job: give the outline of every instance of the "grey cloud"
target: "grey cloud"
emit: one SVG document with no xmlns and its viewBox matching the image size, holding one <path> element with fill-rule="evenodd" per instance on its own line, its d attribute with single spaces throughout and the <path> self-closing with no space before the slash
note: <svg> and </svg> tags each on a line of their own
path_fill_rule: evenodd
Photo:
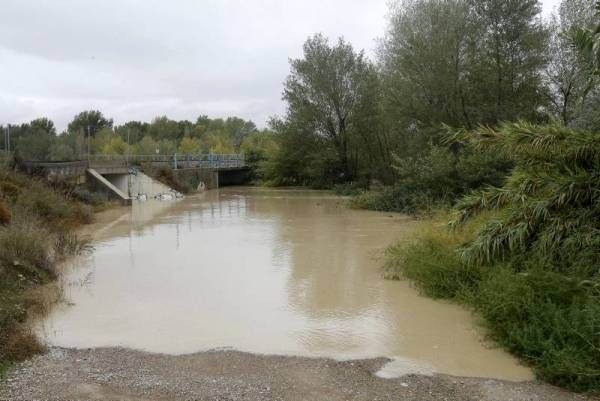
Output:
<svg viewBox="0 0 600 401">
<path fill-rule="evenodd" d="M 167 115 L 172 118 L 194 119 L 201 114 L 216 116 L 238 115 L 263 125 L 269 116 L 282 112 L 281 85 L 288 72 L 288 58 L 300 57 L 303 43 L 308 35 L 321 31 L 332 39 L 342 35 L 358 49 L 374 50 L 376 38 L 384 33 L 388 0 L 306 0 L 302 1 L 258 0 L 3 0 L 0 32 L 0 123 L 28 121 L 39 116 L 49 116 L 62 130 L 76 112 L 90 108 L 99 109 L 118 123 L 132 119 L 149 120 L 158 115 Z"/>
</svg>

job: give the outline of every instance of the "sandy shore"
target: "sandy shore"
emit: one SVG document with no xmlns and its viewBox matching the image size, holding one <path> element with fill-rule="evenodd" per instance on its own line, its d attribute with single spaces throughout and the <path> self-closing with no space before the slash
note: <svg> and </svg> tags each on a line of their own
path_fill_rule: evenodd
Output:
<svg viewBox="0 0 600 401">
<path fill-rule="evenodd" d="M 292 400 L 296 401 L 351 400 L 373 401 L 378 400 L 544 400 L 552 401 L 571 400 L 589 400 L 589 397 L 569 393 L 548 385 L 533 382 L 517 383 L 475 378 L 460 378 L 443 375 L 428 376 L 410 375 L 395 379 L 380 379 L 373 374 L 388 360 L 378 359 L 339 362 L 327 359 L 257 355 L 231 351 L 214 351 L 182 356 L 152 354 L 116 348 L 81 350 L 51 348 L 48 352 L 14 367 L 0 386 L 0 400 L 188 400 Z"/>
</svg>

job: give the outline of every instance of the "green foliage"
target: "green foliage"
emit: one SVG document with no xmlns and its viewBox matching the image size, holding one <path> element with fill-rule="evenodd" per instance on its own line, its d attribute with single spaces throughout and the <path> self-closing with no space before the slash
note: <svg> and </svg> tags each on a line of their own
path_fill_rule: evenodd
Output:
<svg viewBox="0 0 600 401">
<path fill-rule="evenodd" d="M 499 212 L 499 216 L 484 227 L 476 240 L 463 249 L 463 257 L 476 263 L 491 262 L 515 255 L 537 254 L 553 262 L 564 262 L 564 267 L 588 266 L 591 275 L 600 262 L 600 174 L 600 134 L 581 132 L 558 126 L 540 127 L 525 123 L 505 124 L 497 130 L 483 127 L 472 133 L 458 133 L 454 139 L 464 141 L 477 152 L 511 155 L 517 165 L 504 185 L 477 191 L 463 199 L 457 206 L 458 211 L 452 225 L 459 225 L 483 211 L 490 210 Z"/>
<path fill-rule="evenodd" d="M 239 150 L 244 154 L 246 163 L 252 168 L 253 174 L 253 178 L 263 180 L 265 177 L 265 165 L 269 159 L 274 157 L 274 156 L 279 150 L 279 146 L 276 137 L 272 132 L 265 130 L 266 131 L 259 132 L 246 136 L 242 142 Z"/>
<path fill-rule="evenodd" d="M 84 111 L 76 115 L 73 120 L 68 124 L 68 132 L 78 132 L 87 136 L 88 134 L 93 137 L 100 131 L 105 128 L 112 128 L 113 124 L 113 119 L 107 119 L 100 111 L 94 110 Z"/>
<path fill-rule="evenodd" d="M 600 22 L 596 21 L 596 25 L 592 27 L 582 26 L 577 26 L 572 29 L 571 36 L 573 43 L 587 63 L 591 73 L 596 75 L 600 73 Z M 600 1 L 596 1 L 596 15 L 597 19 L 600 19 Z"/>
<path fill-rule="evenodd" d="M 471 303 L 484 318 L 491 336 L 510 351 L 520 356 L 534 367 L 539 379 L 574 390 L 600 393 L 600 318 L 600 293 L 597 283 L 590 286 L 574 278 L 547 270 L 543 263 L 529 262 L 530 268 L 521 273 L 515 273 L 513 268 L 496 267 L 480 285 Z"/>
<path fill-rule="evenodd" d="M 346 183 L 336 184 L 332 187 L 332 191 L 337 195 L 342 196 L 357 196 L 363 194 L 366 190 L 367 186 L 366 183 L 358 182 L 344 182 Z"/>
<path fill-rule="evenodd" d="M 459 246 L 464 237 L 444 232 L 443 227 L 437 227 L 437 232 L 433 231 L 436 227 L 430 227 L 415 240 L 394 246 L 388 250 L 387 259 L 384 268 L 384 274 L 386 278 L 395 280 L 407 278 L 416 283 L 421 290 L 427 295 L 434 298 L 461 299 L 468 299 L 476 288 L 485 273 L 479 267 L 462 263 L 459 255 L 455 248 Z"/>
<path fill-rule="evenodd" d="M 559 273 L 542 259 L 513 260 L 488 266 L 465 262 L 460 255 L 459 248 L 466 241 L 472 240 L 477 236 L 478 225 L 469 224 L 460 231 L 451 232 L 444 230 L 441 224 L 430 224 L 419 237 L 409 242 L 392 247 L 389 251 L 384 271 L 387 278 L 394 279 L 409 278 L 428 296 L 452 300 L 469 306 L 483 317 L 482 322 L 488 330 L 488 336 L 532 366 L 540 379 L 577 391 L 600 392 L 600 294 L 600 283 L 597 276 L 592 280 L 586 280 L 579 276 Z"/>
<path fill-rule="evenodd" d="M 512 164 L 508 158 L 494 155 L 472 152 L 467 149 L 462 149 L 455 153 L 446 147 L 438 146 L 432 146 L 428 154 L 422 156 L 401 158 L 394 156 L 394 163 L 392 167 L 396 173 L 396 183 L 380 192 L 365 193 L 360 195 L 352 201 L 354 207 L 383 211 L 393 211 L 413 214 L 430 212 L 436 208 L 450 206 L 460 197 L 472 189 L 487 185 L 498 185 L 502 183 Z"/>
<path fill-rule="evenodd" d="M 52 142 L 52 137 L 45 133 L 41 132 L 29 133 L 19 137 L 19 138 L 14 141 L 14 145 L 15 153 L 21 158 L 26 160 L 41 161 L 48 160 L 49 152 Z"/>
<path fill-rule="evenodd" d="M 288 129 L 298 129 L 297 135 L 306 136 L 309 143 L 316 141 L 315 136 L 335 152 L 335 163 L 338 171 L 330 171 L 334 175 L 314 176 L 313 180 L 320 181 L 335 180 L 340 176 L 345 180 L 355 178 L 359 162 L 359 150 L 369 150 L 372 143 L 381 144 L 376 124 L 373 118 L 378 112 L 378 99 L 379 83 L 375 68 L 366 59 L 362 52 L 356 53 L 351 45 L 341 39 L 333 46 L 329 44 L 328 39 L 321 35 L 315 35 L 307 40 L 304 45 L 304 58 L 291 61 L 291 71 L 284 85 L 283 99 L 288 103 L 286 121 Z M 384 157 L 389 150 L 379 145 L 377 151 L 369 152 L 369 161 L 372 165 L 375 158 Z M 316 155 L 306 153 L 306 158 L 314 158 Z M 312 160 L 313 163 L 319 164 L 322 160 Z M 300 140 L 297 145 L 304 144 Z M 315 170 L 321 170 L 317 165 Z"/>
</svg>

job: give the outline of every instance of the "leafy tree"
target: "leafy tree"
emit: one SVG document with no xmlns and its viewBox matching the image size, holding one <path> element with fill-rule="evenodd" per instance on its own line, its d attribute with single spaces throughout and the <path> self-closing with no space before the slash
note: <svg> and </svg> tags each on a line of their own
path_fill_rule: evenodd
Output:
<svg viewBox="0 0 600 401">
<path fill-rule="evenodd" d="M 550 32 L 549 51 L 550 59 L 545 71 L 551 95 L 551 104 L 554 114 L 560 118 L 565 125 L 569 125 L 576 117 L 579 106 L 587 93 L 591 88 L 588 69 L 581 56 L 572 45 L 572 41 L 569 35 L 575 28 L 583 26 L 592 26 L 594 12 L 591 0 L 568 0 L 561 3 L 558 18 L 553 16 L 550 26 Z"/>
<path fill-rule="evenodd" d="M 105 128 L 112 128 L 114 120 L 105 118 L 101 112 L 96 110 L 92 110 L 88 111 L 84 111 L 75 116 L 73 120 L 68 124 L 68 132 L 82 132 L 87 136 L 88 130 L 91 137 L 95 136 L 97 132 Z"/>
<path fill-rule="evenodd" d="M 161 116 L 154 119 L 150 124 L 148 130 L 149 134 L 156 140 L 159 141 L 165 139 L 176 140 L 183 136 L 183 132 L 177 122 L 177 121 L 172 120 L 165 116 Z"/>
<path fill-rule="evenodd" d="M 135 149 L 137 154 L 144 155 L 152 155 L 156 154 L 156 150 L 158 149 L 158 143 L 149 135 L 147 135 L 142 138 L 142 140 L 136 144 Z"/>
<path fill-rule="evenodd" d="M 596 75 L 600 74 L 600 21 L 597 21 L 595 25 L 596 26 L 590 27 L 583 23 L 581 23 L 573 29 L 571 39 L 572 37 L 573 42 L 587 62 L 590 69 L 591 75 Z M 596 1 L 595 6 L 597 20 L 600 19 L 600 1 Z"/>
<path fill-rule="evenodd" d="M 51 136 L 56 136 L 56 129 L 53 121 L 47 118 L 43 117 L 44 118 L 33 119 L 29 124 L 30 129 L 32 133 L 44 133 Z"/>
<path fill-rule="evenodd" d="M 179 145 L 178 152 L 179 153 L 196 155 L 201 153 L 201 149 L 202 145 L 198 139 L 189 137 L 190 136 L 185 136 L 181 141 Z"/>
<path fill-rule="evenodd" d="M 273 119 L 270 123 L 270 128 L 275 134 L 277 146 L 267 160 L 262 165 L 261 173 L 266 180 L 275 185 L 299 185 L 315 187 L 324 187 L 331 186 L 332 169 L 337 165 L 337 151 L 330 141 L 301 124 L 295 125 L 295 122 Z"/>
<path fill-rule="evenodd" d="M 291 72 L 284 85 L 283 99 L 288 103 L 287 119 L 293 123 L 289 126 L 305 126 L 311 133 L 321 137 L 333 145 L 337 152 L 340 172 L 347 180 L 355 173 L 352 161 L 351 136 L 356 135 L 359 106 L 365 105 L 363 101 L 368 95 L 368 78 L 373 69 L 362 52 L 356 53 L 350 44 L 341 39 L 334 46 L 330 46 L 327 39 L 321 35 L 316 35 L 307 40 L 304 46 L 304 58 L 291 61 Z"/>
<path fill-rule="evenodd" d="M 470 97 L 468 64 L 475 61 L 469 51 L 474 33 L 478 28 L 474 22 L 467 2 L 460 0 L 441 1 L 437 0 L 409 0 L 395 3 L 390 20 L 390 25 L 380 51 L 380 61 L 385 81 L 387 110 L 396 125 L 395 129 L 410 135 L 407 127 L 420 128 L 438 125 L 443 122 L 456 126 L 470 126 L 475 118 L 471 114 L 475 100 Z"/>
<path fill-rule="evenodd" d="M 75 153 L 71 147 L 65 143 L 53 143 L 50 148 L 48 158 L 52 161 L 69 161 L 75 159 Z"/>
<path fill-rule="evenodd" d="M 519 119 L 532 120 L 539 120 L 538 108 L 544 105 L 544 90 L 542 72 L 547 60 L 547 42 L 548 34 L 539 17 L 541 7 L 538 0 L 469 0 L 472 16 L 479 24 L 479 29 L 476 33 L 476 61 L 470 70 L 475 82 L 475 90 L 472 96 L 479 103 L 478 112 L 481 116 L 479 121 L 494 124 L 504 121 L 514 121 Z"/>
<path fill-rule="evenodd" d="M 46 161 L 49 157 L 49 151 L 52 144 L 52 136 L 51 136 L 44 132 L 37 132 L 33 133 L 28 133 L 17 138 L 14 147 L 15 153 L 19 159 L 33 161 Z"/>
</svg>

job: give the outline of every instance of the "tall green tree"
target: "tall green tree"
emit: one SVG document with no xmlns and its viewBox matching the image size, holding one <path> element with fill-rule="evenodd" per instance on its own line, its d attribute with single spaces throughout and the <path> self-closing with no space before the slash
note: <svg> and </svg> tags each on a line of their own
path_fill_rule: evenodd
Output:
<svg viewBox="0 0 600 401">
<path fill-rule="evenodd" d="M 587 92 L 595 85 L 590 81 L 588 68 L 583 57 L 572 44 L 570 36 L 574 29 L 593 26 L 594 9 L 592 0 L 566 0 L 561 3 L 558 16 L 553 16 L 550 23 L 549 62 L 545 70 L 546 77 L 550 91 L 551 108 L 553 112 L 565 125 L 569 125 L 574 120 Z"/>
<path fill-rule="evenodd" d="M 409 127 L 420 128 L 446 123 L 453 125 L 469 126 L 474 117 L 470 116 L 473 103 L 470 97 L 467 71 L 468 63 L 473 62 L 468 52 L 475 26 L 471 18 L 468 4 L 461 0 L 407 0 L 398 2 L 393 6 L 388 30 L 380 50 L 380 61 L 385 80 L 387 111 L 399 131 L 405 130 Z"/>
<path fill-rule="evenodd" d="M 113 119 L 107 119 L 100 111 L 94 110 L 87 111 L 84 111 L 76 115 L 72 121 L 68 125 L 68 132 L 83 132 L 86 136 L 88 133 L 88 129 L 91 136 L 95 136 L 96 133 L 105 128 L 112 128 L 113 124 Z"/>
<path fill-rule="evenodd" d="M 581 24 L 573 29 L 572 36 L 573 43 L 577 47 L 581 54 L 586 59 L 592 75 L 596 75 L 600 74 L 600 1 L 595 1 L 596 18 L 596 23 L 591 27 Z"/>
<path fill-rule="evenodd" d="M 356 163 L 353 159 L 352 138 L 360 135 L 359 130 L 363 128 L 358 121 L 361 117 L 360 108 L 365 107 L 368 99 L 377 100 L 369 94 L 369 78 L 375 71 L 362 52 L 356 52 L 351 45 L 341 38 L 333 47 L 323 35 L 318 34 L 308 39 L 304 45 L 304 58 L 291 60 L 291 71 L 284 85 L 283 99 L 288 103 L 287 118 L 291 127 L 304 126 L 307 135 L 316 135 L 331 144 L 337 153 L 340 174 L 346 179 L 352 178 L 355 174 Z"/>
<path fill-rule="evenodd" d="M 545 104 L 545 98 L 542 72 L 547 62 L 547 44 L 548 32 L 540 17 L 541 7 L 539 0 L 469 0 L 472 16 L 479 24 L 479 29 L 476 33 L 477 42 L 476 51 L 476 59 L 469 72 L 475 78 L 477 97 L 473 97 L 480 103 L 478 108 L 482 121 L 496 124 L 503 121 L 526 120 L 535 120 L 539 117 L 538 109 Z"/>
<path fill-rule="evenodd" d="M 51 136 L 56 136 L 56 130 L 54 122 L 46 117 L 41 117 L 43 118 L 38 118 L 31 121 L 29 125 L 31 132 L 36 133 L 44 133 Z"/>
</svg>

